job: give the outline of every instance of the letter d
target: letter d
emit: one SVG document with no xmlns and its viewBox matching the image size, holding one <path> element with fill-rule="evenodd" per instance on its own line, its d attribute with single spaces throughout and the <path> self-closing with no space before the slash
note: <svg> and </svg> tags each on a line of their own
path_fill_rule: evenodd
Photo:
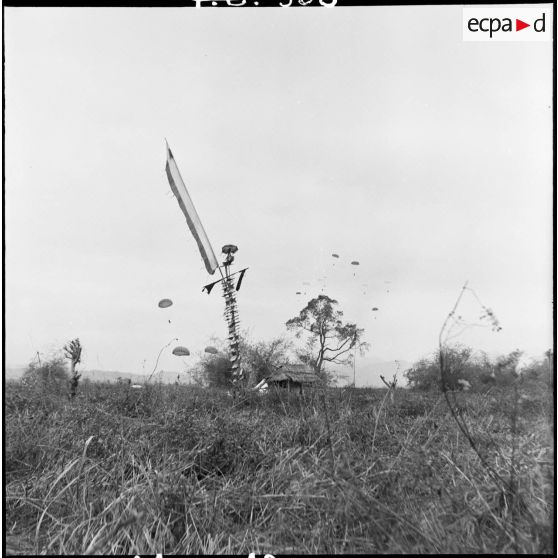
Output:
<svg viewBox="0 0 558 558">
<path fill-rule="evenodd" d="M 545 13 L 543 13 L 541 18 L 538 19 L 534 21 L 533 27 L 536 32 L 545 32 Z M 542 26 L 539 30 L 538 25 L 540 21 L 542 24 Z"/>
</svg>

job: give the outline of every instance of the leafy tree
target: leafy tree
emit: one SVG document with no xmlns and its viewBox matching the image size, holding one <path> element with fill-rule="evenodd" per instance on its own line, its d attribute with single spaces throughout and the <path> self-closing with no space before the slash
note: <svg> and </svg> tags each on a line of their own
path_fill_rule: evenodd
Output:
<svg viewBox="0 0 558 558">
<path fill-rule="evenodd" d="M 451 390 L 460 389 L 459 380 L 467 380 L 471 386 L 473 390 L 484 391 L 493 385 L 501 387 L 511 386 L 519 376 L 517 368 L 522 352 L 517 350 L 499 357 L 493 362 L 486 353 L 474 354 L 471 348 L 460 345 L 443 348 L 444 378 L 447 388 Z M 422 390 L 442 390 L 442 376 L 440 372 L 440 354 L 438 350 L 431 357 L 422 359 L 413 365 L 404 375 L 407 379 L 410 388 Z M 534 362 L 522 372 L 525 379 L 534 379 L 540 377 L 548 376 L 548 359 L 544 362 Z"/>
<path fill-rule="evenodd" d="M 459 380 L 466 380 L 472 386 L 477 385 L 481 376 L 486 375 L 483 371 L 482 361 L 474 359 L 472 348 L 460 345 L 450 347 L 444 347 L 443 352 L 444 371 L 443 377 L 447 389 L 454 390 L 461 389 Z M 442 389 L 442 376 L 440 370 L 440 351 L 436 351 L 431 357 L 420 360 L 404 373 L 410 388 L 426 391 Z"/>
<path fill-rule="evenodd" d="M 288 362 L 292 344 L 289 340 L 282 338 L 277 338 L 270 341 L 263 341 L 253 342 L 249 340 L 247 332 L 242 335 L 239 348 L 244 375 L 244 380 L 247 385 L 254 385 L 262 379 L 268 376 L 276 369 Z M 191 372 L 192 380 L 199 385 L 204 385 L 214 387 L 231 387 L 232 377 L 227 342 L 212 336 L 210 344 L 218 349 L 218 354 L 203 354 L 199 363 Z"/>
<path fill-rule="evenodd" d="M 231 364 L 227 355 L 221 353 L 214 355 L 207 355 L 202 358 L 198 366 L 198 369 L 194 371 L 193 376 L 198 378 L 197 383 L 201 383 L 211 387 L 218 387 L 227 388 L 231 386 L 232 376 Z"/>
<path fill-rule="evenodd" d="M 318 375 L 327 380 L 327 376 L 324 370 L 325 363 L 335 363 L 345 365 L 351 364 L 353 356 L 351 350 L 357 345 L 362 353 L 368 349 L 368 344 L 361 341 L 365 330 L 352 323 L 342 323 L 343 312 L 337 309 L 338 302 L 325 295 L 320 295 L 309 301 L 306 307 L 302 309 L 298 316 L 291 319 L 286 322 L 287 329 L 295 331 L 298 339 L 304 334 L 307 339 L 305 350 L 298 353 L 301 360 L 312 366 Z"/>
<path fill-rule="evenodd" d="M 245 337 L 241 344 L 242 365 L 245 372 L 248 376 L 248 385 L 254 385 L 271 374 L 277 369 L 289 362 L 289 353 L 292 348 L 292 341 L 282 338 L 277 338 L 268 342 L 262 341 L 251 343 Z"/>
<path fill-rule="evenodd" d="M 76 394 L 79 381 L 81 374 L 77 373 L 75 366 L 81 362 L 81 357 L 82 347 L 78 338 L 76 338 L 63 347 L 64 355 L 70 360 L 70 392 L 69 394 L 70 398 L 74 398 Z"/>
<path fill-rule="evenodd" d="M 441 389 L 441 381 L 439 364 L 436 357 L 422 359 L 415 363 L 411 368 L 404 372 L 404 374 L 410 388 L 425 391 L 437 390 Z"/>
</svg>

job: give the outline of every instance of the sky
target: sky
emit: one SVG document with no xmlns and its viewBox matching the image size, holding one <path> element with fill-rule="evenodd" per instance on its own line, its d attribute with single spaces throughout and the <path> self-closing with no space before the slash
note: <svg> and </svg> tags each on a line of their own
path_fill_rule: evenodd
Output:
<svg viewBox="0 0 558 558">
<path fill-rule="evenodd" d="M 468 291 L 459 310 L 471 326 L 455 340 L 494 355 L 518 349 L 537 357 L 552 345 L 552 42 L 463 42 L 461 6 L 393 6 L 321 9 L 67 8 L 4 8 L 5 73 L 5 352 L 7 365 L 25 365 L 38 353 L 49 355 L 77 336 L 83 345 L 82 368 L 150 373 L 162 348 L 158 369 L 179 371 L 198 357 L 213 336 L 226 337 L 221 291 L 201 292 L 211 280 L 165 176 L 166 137 L 218 258 L 224 243 L 239 246 L 233 270 L 248 267 L 238 298 L 241 325 L 254 341 L 288 335 L 284 324 L 321 292 L 337 300 L 346 320 L 364 327 L 369 361 L 415 361 L 436 350 L 439 332 L 465 281 L 498 318 L 502 331 L 479 327 L 482 308 Z M 172 355 L 172 338 L 191 349 L 190 360 Z M 172 298 L 174 306 L 163 310 L 156 305 L 161 298 Z"/>
</svg>

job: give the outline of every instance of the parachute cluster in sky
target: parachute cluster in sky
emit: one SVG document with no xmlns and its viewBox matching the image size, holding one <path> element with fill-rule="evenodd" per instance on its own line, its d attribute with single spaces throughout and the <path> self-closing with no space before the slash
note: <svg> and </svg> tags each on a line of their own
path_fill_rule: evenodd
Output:
<svg viewBox="0 0 558 558">
<path fill-rule="evenodd" d="M 178 346 L 173 349 L 172 354 L 176 356 L 190 356 L 190 351 L 186 347 Z M 164 309 L 171 307 L 173 305 L 173 301 L 168 298 L 164 298 L 158 301 L 158 307 Z M 169 318 L 168 323 L 171 323 L 171 320 Z"/>
<path fill-rule="evenodd" d="M 176 346 L 172 351 L 173 355 L 181 357 L 190 355 L 189 349 L 183 346 Z M 173 301 L 168 298 L 162 298 L 158 303 L 158 307 L 164 309 L 168 308 L 173 305 Z M 203 352 L 214 355 L 219 353 L 218 349 L 213 346 L 206 346 Z M 169 323 L 172 322 L 168 319 Z M 178 339 L 175 340 L 178 341 Z"/>
<path fill-rule="evenodd" d="M 335 276 L 340 277 L 335 274 L 342 273 L 341 269 L 347 269 L 349 265 L 351 266 L 353 278 L 357 279 L 357 274 L 360 274 L 359 267 L 361 263 L 358 259 L 349 260 L 345 260 L 339 253 L 333 252 L 330 254 L 332 266 L 339 270 L 333 272 Z M 305 289 L 306 291 L 312 285 L 323 293 L 327 287 L 327 275 L 317 277 L 313 282 L 303 281 L 302 284 L 304 288 L 295 292 L 296 296 L 306 295 Z M 369 288 L 369 283 L 355 283 L 355 288 L 360 290 L 363 296 L 367 296 Z M 385 280 L 383 287 L 386 293 L 390 293 L 389 288 L 392 282 L 389 280 Z M 373 313 L 378 313 L 381 309 L 377 306 L 369 307 Z M 374 321 L 376 318 L 376 314 L 374 314 Z"/>
</svg>

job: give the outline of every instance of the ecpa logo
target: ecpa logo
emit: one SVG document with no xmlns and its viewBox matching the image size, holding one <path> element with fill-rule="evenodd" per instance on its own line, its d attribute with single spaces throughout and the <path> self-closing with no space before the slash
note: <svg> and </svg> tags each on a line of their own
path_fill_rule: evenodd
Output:
<svg viewBox="0 0 558 558">
<path fill-rule="evenodd" d="M 552 8 L 463 8 L 463 40 L 468 41 L 550 41 L 552 37 Z"/>
</svg>

